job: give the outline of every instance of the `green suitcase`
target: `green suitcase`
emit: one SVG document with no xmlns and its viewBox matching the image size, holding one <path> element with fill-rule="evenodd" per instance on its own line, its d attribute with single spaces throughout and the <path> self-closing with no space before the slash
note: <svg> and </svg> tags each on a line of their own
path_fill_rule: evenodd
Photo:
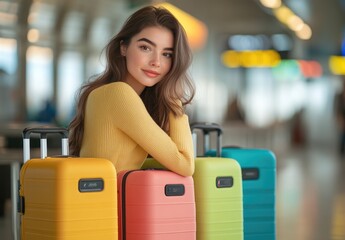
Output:
<svg viewBox="0 0 345 240">
<path fill-rule="evenodd" d="M 197 240 L 242 240 L 244 236 L 243 231 L 243 208 L 242 185 L 242 177 L 240 165 L 234 159 L 218 157 L 220 153 L 219 151 L 217 157 L 197 157 L 195 161 L 194 185 L 195 193 L 197 224 Z M 200 129 L 204 137 L 213 131 L 217 131 L 218 141 L 218 150 L 219 148 L 222 131 L 218 128 L 214 128 L 206 124 L 192 124 L 191 127 L 193 134 L 196 129 Z"/>
</svg>

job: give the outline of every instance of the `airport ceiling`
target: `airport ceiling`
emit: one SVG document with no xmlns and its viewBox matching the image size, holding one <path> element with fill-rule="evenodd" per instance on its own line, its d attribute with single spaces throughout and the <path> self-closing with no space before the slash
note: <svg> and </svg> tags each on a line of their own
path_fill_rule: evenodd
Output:
<svg viewBox="0 0 345 240">
<path fill-rule="evenodd" d="M 131 11 L 142 4 L 146 4 L 152 2 L 147 0 L 0 0 L 0 37 L 10 35 L 13 30 L 19 30 L 28 26 L 29 13 L 36 7 L 33 26 L 34 25 L 38 28 L 43 28 L 50 29 L 51 33 L 60 32 L 69 12 L 75 12 L 74 17 L 75 21 L 81 21 L 84 23 L 75 23 L 70 26 L 71 31 L 79 27 L 83 28 L 83 36 L 87 36 L 91 24 L 95 19 L 100 17 L 109 19 L 113 24 L 113 27 L 117 27 Z M 169 2 L 189 13 L 205 23 L 208 27 L 210 32 L 217 34 L 265 34 L 284 33 L 294 36 L 291 31 L 277 20 L 269 9 L 262 7 L 258 0 L 172 0 L 167 2 Z M 345 0 L 283 0 L 283 3 L 288 6 L 298 15 L 308 23 L 313 31 L 313 35 L 311 39 L 306 41 L 304 45 L 315 51 L 327 54 L 336 54 L 340 45 L 345 29 Z"/>
</svg>

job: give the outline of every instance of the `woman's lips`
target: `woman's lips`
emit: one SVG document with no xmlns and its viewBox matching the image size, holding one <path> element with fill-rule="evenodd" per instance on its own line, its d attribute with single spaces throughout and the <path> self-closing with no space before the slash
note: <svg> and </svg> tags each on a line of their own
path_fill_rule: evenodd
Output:
<svg viewBox="0 0 345 240">
<path fill-rule="evenodd" d="M 160 75 L 158 72 L 150 70 L 143 70 L 143 71 L 145 74 L 146 75 L 149 77 L 154 78 Z"/>
</svg>

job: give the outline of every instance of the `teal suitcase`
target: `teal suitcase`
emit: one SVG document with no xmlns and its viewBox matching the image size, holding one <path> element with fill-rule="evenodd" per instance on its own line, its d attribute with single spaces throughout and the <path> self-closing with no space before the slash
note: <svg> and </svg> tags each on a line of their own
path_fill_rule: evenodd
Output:
<svg viewBox="0 0 345 240">
<path fill-rule="evenodd" d="M 242 170 L 243 184 L 242 182 L 243 190 L 244 229 L 244 240 L 276 240 L 275 206 L 276 174 L 276 157 L 272 151 L 265 149 L 252 149 L 224 147 L 222 149 L 222 156 L 235 159 L 240 165 Z"/>
<path fill-rule="evenodd" d="M 222 147 L 221 154 L 222 157 L 235 159 L 240 164 L 242 172 L 243 200 L 244 228 L 244 240 L 276 240 L 276 234 L 275 204 L 276 188 L 276 157 L 274 153 L 267 149 L 242 148 L 236 147 Z M 216 156 L 217 152 L 216 150 L 207 150 L 206 156 Z"/>
</svg>

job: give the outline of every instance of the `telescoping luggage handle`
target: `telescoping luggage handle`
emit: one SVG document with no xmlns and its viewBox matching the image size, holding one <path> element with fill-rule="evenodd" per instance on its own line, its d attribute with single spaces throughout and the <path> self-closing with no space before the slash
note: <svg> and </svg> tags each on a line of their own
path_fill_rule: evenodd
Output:
<svg viewBox="0 0 345 240">
<path fill-rule="evenodd" d="M 32 133 L 41 135 L 40 136 L 40 146 L 41 158 L 43 158 L 47 157 L 47 135 L 50 134 L 60 134 L 62 141 L 61 139 L 62 147 L 62 155 L 65 155 L 64 156 L 69 154 L 68 131 L 66 128 L 55 127 L 43 128 L 45 127 L 41 127 L 39 128 L 25 128 L 23 131 L 23 155 L 24 163 L 30 159 L 30 136 Z"/>
<path fill-rule="evenodd" d="M 209 150 L 210 144 L 210 138 L 209 134 L 212 132 L 217 132 L 217 149 L 216 147 L 217 153 L 216 152 L 217 157 L 220 157 L 221 155 L 221 144 L 222 136 L 223 132 L 221 127 L 219 124 L 213 123 L 201 122 L 203 123 L 194 123 L 190 125 L 192 133 L 194 133 L 194 130 L 197 129 L 203 130 L 202 131 L 204 138 L 204 154 Z M 195 146 L 194 147 L 196 152 L 196 139 L 194 139 Z"/>
</svg>

